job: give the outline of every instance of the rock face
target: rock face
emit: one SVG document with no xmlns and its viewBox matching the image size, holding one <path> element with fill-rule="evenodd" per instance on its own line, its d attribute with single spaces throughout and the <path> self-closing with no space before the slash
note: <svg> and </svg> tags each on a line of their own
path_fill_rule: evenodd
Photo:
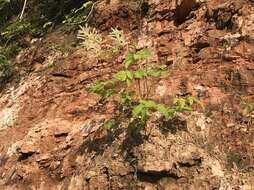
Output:
<svg viewBox="0 0 254 190">
<path fill-rule="evenodd" d="M 5 108 L 7 109 L 3 109 L 0 114 L 1 119 L 0 126 L 0 130 L 6 129 L 6 128 L 14 126 L 16 118 L 15 120 L 15 114 L 13 109 L 11 108 Z"/>
<path fill-rule="evenodd" d="M 180 1 L 175 1 L 177 2 L 176 7 L 175 14 L 175 18 L 177 23 L 180 24 L 184 22 L 186 18 L 190 13 L 192 11 L 198 6 L 198 1 L 196 0 L 182 0 Z"/>
<path fill-rule="evenodd" d="M 248 0 L 215 0 L 211 1 L 185 0 L 148 0 L 141 3 L 134 1 L 122 1 L 98 2 L 95 8 L 94 18 L 89 21 L 103 33 L 107 33 L 111 27 L 119 27 L 136 42 L 138 48 L 148 47 L 154 51 L 154 59 L 170 66 L 169 74 L 153 81 L 148 81 L 153 86 L 151 99 L 171 105 L 171 97 L 193 95 L 201 99 L 205 106 L 205 110 L 179 114 L 172 120 L 167 122 L 157 121 L 155 112 L 146 129 L 140 135 L 134 135 L 128 126 L 123 125 L 109 132 L 102 129 L 103 123 L 115 114 L 115 109 L 110 102 L 101 100 L 95 95 L 89 93 L 85 90 L 95 79 L 105 79 L 117 71 L 121 66 L 121 57 L 99 64 L 86 57 L 86 52 L 77 48 L 65 55 L 53 51 L 49 44 L 58 43 L 60 47 L 69 42 L 67 34 L 52 33 L 45 38 L 38 50 L 40 55 L 35 55 L 35 61 L 45 56 L 45 62 L 33 64 L 34 72 L 24 76 L 19 84 L 10 89 L 2 92 L 0 100 L 0 190 L 105 190 L 176 190 L 226 190 L 235 189 L 246 190 L 254 188 L 253 166 L 254 162 L 253 118 L 243 119 L 239 113 L 242 103 L 252 99 L 254 94 L 254 45 L 253 41 L 254 19 L 253 2 Z M 47 62 L 54 63 L 55 67 L 49 67 Z M 26 49 L 23 53 L 28 55 L 30 50 Z"/>
</svg>

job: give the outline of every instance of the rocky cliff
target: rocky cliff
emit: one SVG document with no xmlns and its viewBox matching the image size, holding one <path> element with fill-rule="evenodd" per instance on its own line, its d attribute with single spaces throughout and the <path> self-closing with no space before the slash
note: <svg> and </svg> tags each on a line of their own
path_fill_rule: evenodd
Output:
<svg viewBox="0 0 254 190">
<path fill-rule="evenodd" d="M 86 88 L 96 79 L 106 78 L 119 69 L 122 61 L 121 56 L 99 64 L 89 58 L 88 54 L 77 43 L 76 36 L 63 31 L 61 27 L 52 31 L 41 40 L 22 50 L 15 59 L 16 64 L 21 66 L 19 82 L 9 83 L 1 93 L 0 104 L 0 189 L 13 190 L 121 190 L 133 189 L 156 190 L 171 190 L 175 189 L 190 190 L 229 190 L 233 189 L 250 190 L 254 188 L 254 139 L 253 118 L 243 118 L 239 113 L 242 103 L 254 99 L 254 2 L 250 0 L 146 0 L 142 1 L 113 1 L 109 3 L 102 1 L 96 3 L 89 24 L 98 29 L 104 36 L 113 26 L 122 29 L 129 37 L 137 42 L 139 48 L 148 47 L 154 51 L 159 62 L 169 65 L 170 69 L 169 74 L 153 81 L 154 86 L 151 98 L 167 104 L 173 96 L 190 94 L 199 98 L 205 105 L 204 111 L 179 114 L 172 120 L 166 123 L 150 122 L 146 130 L 138 136 L 133 136 L 129 133 L 128 126 L 122 126 L 110 132 L 101 129 L 103 122 L 116 112 L 109 101 L 101 101 L 99 97 L 87 92 Z"/>
</svg>

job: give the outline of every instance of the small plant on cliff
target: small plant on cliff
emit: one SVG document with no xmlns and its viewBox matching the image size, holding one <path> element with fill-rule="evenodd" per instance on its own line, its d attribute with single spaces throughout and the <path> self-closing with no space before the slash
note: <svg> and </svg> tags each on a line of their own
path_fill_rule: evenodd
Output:
<svg viewBox="0 0 254 190">
<path fill-rule="evenodd" d="M 78 8 L 75 8 L 71 10 L 69 14 L 66 15 L 64 20 L 61 22 L 65 24 L 77 25 L 86 22 L 87 20 L 92 7 L 93 7 L 94 2 L 92 1 L 88 1 L 84 3 Z"/>
<path fill-rule="evenodd" d="M 126 38 L 123 32 L 123 31 L 113 28 L 112 28 L 110 33 L 109 36 L 113 41 L 112 50 L 115 53 L 119 52 L 120 50 L 129 45 L 129 43 Z"/>
<path fill-rule="evenodd" d="M 18 38 L 23 36 L 28 33 L 31 29 L 31 24 L 29 22 L 23 21 L 18 21 L 20 20 L 16 21 L 7 26 L 4 31 L 1 32 L 1 35 L 6 41 L 15 40 Z"/>
<path fill-rule="evenodd" d="M 193 104 L 201 104 L 197 99 L 193 97 L 181 98 L 175 98 L 173 101 L 173 106 L 169 107 L 166 105 L 157 103 L 149 99 L 149 92 L 151 88 L 148 80 L 151 78 L 157 78 L 161 76 L 167 72 L 167 66 L 162 64 L 156 63 L 148 63 L 148 58 L 153 54 L 147 49 L 142 49 L 142 50 L 133 52 L 129 52 L 123 62 L 123 69 L 118 72 L 109 80 L 98 81 L 94 82 L 92 86 L 88 89 L 90 93 L 95 93 L 98 95 L 107 99 L 111 98 L 115 100 L 125 112 L 123 116 L 118 116 L 118 119 L 114 118 L 109 120 L 105 123 L 105 129 L 111 129 L 117 126 L 121 123 L 121 118 L 128 119 L 130 126 L 134 127 L 139 131 L 145 127 L 150 116 L 153 111 L 158 111 L 162 115 L 165 120 L 169 120 L 178 112 L 187 111 L 191 111 Z"/>
<path fill-rule="evenodd" d="M 94 28 L 88 27 L 87 25 L 83 27 L 81 25 L 80 28 L 78 35 L 78 38 L 83 41 L 81 45 L 90 53 L 96 56 L 97 57 L 99 57 L 102 51 L 102 47 L 103 41 L 102 36 L 98 33 L 96 29 Z"/>
</svg>

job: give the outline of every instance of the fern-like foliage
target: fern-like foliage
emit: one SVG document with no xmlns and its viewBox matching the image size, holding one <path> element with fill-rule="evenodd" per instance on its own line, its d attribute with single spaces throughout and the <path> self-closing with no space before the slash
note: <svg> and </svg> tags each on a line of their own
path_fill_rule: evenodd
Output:
<svg viewBox="0 0 254 190">
<path fill-rule="evenodd" d="M 97 57 L 99 57 L 102 51 L 102 47 L 103 41 L 102 37 L 95 28 L 92 28 L 87 25 L 85 26 L 80 26 L 80 31 L 79 29 L 78 36 L 76 37 L 82 41 L 81 45 L 90 53 L 96 56 Z"/>
<path fill-rule="evenodd" d="M 95 56 L 99 61 L 103 60 L 107 60 L 111 58 L 118 53 L 119 53 L 120 50 L 127 49 L 129 48 L 129 43 L 130 43 L 125 36 L 122 30 L 120 30 L 112 28 L 111 32 L 103 38 L 102 39 L 102 35 L 94 28 L 90 27 L 87 25 L 83 26 L 80 26 L 80 29 L 77 38 L 81 40 L 81 44 L 90 54 L 88 55 Z"/>
<path fill-rule="evenodd" d="M 112 28 L 110 33 L 109 36 L 113 41 L 114 43 L 112 47 L 113 52 L 117 52 L 127 46 L 129 43 L 126 38 L 123 32 L 123 31 L 116 29 Z"/>
</svg>

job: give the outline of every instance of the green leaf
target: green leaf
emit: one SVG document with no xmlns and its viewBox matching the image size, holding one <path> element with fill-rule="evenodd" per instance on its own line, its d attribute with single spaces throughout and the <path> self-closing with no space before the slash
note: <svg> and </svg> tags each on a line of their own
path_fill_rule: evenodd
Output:
<svg viewBox="0 0 254 190">
<path fill-rule="evenodd" d="M 111 80 L 107 81 L 95 81 L 92 85 L 88 90 L 89 92 L 94 93 L 100 96 L 105 97 L 110 97 L 114 95 L 115 94 L 115 90 L 113 89 L 111 89 L 107 86 L 109 85 L 113 85 L 115 83 Z M 106 89 L 108 88 L 110 89 Z"/>
<path fill-rule="evenodd" d="M 133 73 L 131 71 L 127 70 L 125 72 L 127 77 L 129 80 L 133 80 Z"/>
<path fill-rule="evenodd" d="M 174 98 L 173 103 L 175 104 L 176 108 L 176 110 L 180 112 L 180 111 L 184 111 L 185 109 L 186 103 L 186 99 L 182 98 Z"/>
<path fill-rule="evenodd" d="M 140 119 L 140 120 L 144 125 L 149 117 L 149 108 L 147 106 L 143 104 L 145 102 L 140 102 L 140 104 L 133 108 L 132 113 L 132 117 L 135 119 Z"/>
<path fill-rule="evenodd" d="M 131 101 L 131 93 L 126 92 L 128 93 L 123 92 L 119 95 L 121 95 L 120 98 L 121 98 L 121 102 L 124 104 L 129 104 Z"/>
<path fill-rule="evenodd" d="M 90 6 L 91 8 L 94 2 L 92 1 L 87 1 L 89 2 L 85 2 L 81 7 L 74 11 L 76 13 L 80 12 L 81 11 L 89 8 Z"/>
<path fill-rule="evenodd" d="M 139 61 L 137 60 L 142 60 L 146 59 L 152 55 L 151 51 L 148 49 L 143 49 L 139 51 L 134 54 L 134 60 Z"/>
<path fill-rule="evenodd" d="M 123 63 L 126 70 L 127 69 L 135 62 L 134 56 L 134 53 L 133 52 L 129 52 L 126 57 Z"/>
<path fill-rule="evenodd" d="M 162 104 L 157 104 L 156 109 L 161 113 L 164 115 L 167 115 L 168 109 L 167 107 Z"/>
<path fill-rule="evenodd" d="M 178 106 L 180 110 L 184 110 L 184 108 L 186 104 L 186 100 L 182 98 L 179 98 L 178 105 Z"/>
<path fill-rule="evenodd" d="M 147 73 L 143 70 L 140 69 L 134 72 L 134 77 L 138 79 L 143 79 L 141 78 L 147 77 Z"/>
<path fill-rule="evenodd" d="M 157 104 L 153 101 L 149 100 L 141 100 L 140 103 L 142 104 L 147 108 L 156 108 Z"/>
<path fill-rule="evenodd" d="M 193 108 L 190 106 L 186 106 L 182 108 L 183 109 L 179 111 L 193 111 Z"/>
<path fill-rule="evenodd" d="M 124 82 L 122 81 L 126 81 L 127 77 L 127 75 L 125 71 L 120 71 L 113 76 L 113 77 L 118 80 Z"/>
<path fill-rule="evenodd" d="M 94 93 L 95 92 L 103 89 L 104 87 L 104 81 L 95 81 L 89 89 L 89 91 Z"/>
<path fill-rule="evenodd" d="M 166 107 L 165 105 L 161 104 L 157 104 L 156 109 L 158 111 L 168 120 L 168 119 L 172 118 L 173 114 L 174 116 L 174 111 L 173 110 Z"/>
<path fill-rule="evenodd" d="M 197 102 L 196 98 L 192 97 L 194 96 L 189 96 L 187 99 L 189 105 L 193 105 L 196 101 Z"/>
<path fill-rule="evenodd" d="M 117 127 L 117 121 L 115 119 L 111 119 L 109 120 L 105 123 L 104 123 L 103 127 L 108 130 L 112 130 L 112 129 Z"/>
<path fill-rule="evenodd" d="M 138 115 L 139 117 L 143 109 L 145 109 L 144 105 L 142 104 L 138 104 L 140 105 L 135 106 L 132 111 L 132 115 L 135 119 L 136 117 L 137 119 Z"/>
<path fill-rule="evenodd" d="M 192 106 L 193 104 L 197 104 L 203 109 L 201 110 L 205 110 L 205 108 L 202 102 L 196 98 L 192 96 L 189 96 L 187 99 L 188 105 Z"/>
<path fill-rule="evenodd" d="M 167 66 L 163 64 L 153 63 L 151 64 L 149 64 L 148 67 L 148 75 L 152 77 L 159 77 L 166 73 L 167 73 Z"/>
<path fill-rule="evenodd" d="M 104 95 L 104 97 L 113 97 L 111 96 L 115 95 L 115 93 L 116 93 L 114 89 L 107 89 L 109 90 L 105 90 Z"/>
<path fill-rule="evenodd" d="M 142 123 L 145 124 L 147 120 L 149 117 L 149 112 L 147 108 L 145 108 L 141 110 L 140 117 Z"/>
<path fill-rule="evenodd" d="M 165 71 L 167 70 L 167 65 L 163 64 L 159 64 L 158 66 L 160 70 Z"/>
<path fill-rule="evenodd" d="M 199 100 L 192 96 L 190 96 L 186 98 L 174 98 L 173 101 L 174 106 L 175 104 L 175 109 L 180 112 L 183 111 L 193 111 L 192 106 L 193 104 L 197 104 L 200 105 L 203 110 L 205 109 L 204 106 Z"/>
<path fill-rule="evenodd" d="M 161 71 L 152 70 L 148 72 L 148 75 L 154 77 L 159 77 L 163 74 L 162 73 Z"/>
</svg>

